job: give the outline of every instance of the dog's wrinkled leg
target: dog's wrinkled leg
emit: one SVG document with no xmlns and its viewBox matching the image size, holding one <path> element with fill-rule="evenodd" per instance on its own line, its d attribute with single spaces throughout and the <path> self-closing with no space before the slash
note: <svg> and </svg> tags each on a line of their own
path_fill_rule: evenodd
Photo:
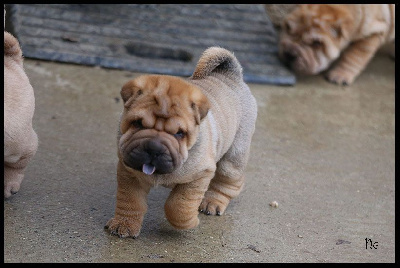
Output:
<svg viewBox="0 0 400 268">
<path fill-rule="evenodd" d="M 361 72 L 363 70 L 374 55 L 382 43 L 382 35 L 373 35 L 369 37 L 353 43 L 343 52 L 343 54 L 337 63 L 332 69 L 328 71 L 326 77 L 329 81 L 337 84 L 346 85 L 351 85 L 355 79 Z"/>
<path fill-rule="evenodd" d="M 32 129 L 29 142 L 23 142 L 15 144 L 14 142 L 4 142 L 9 145 L 4 147 L 5 154 L 4 171 L 4 198 L 8 198 L 18 192 L 21 184 L 24 178 L 25 169 L 33 157 L 36 153 L 38 145 L 38 138 L 36 133 Z"/>
<path fill-rule="evenodd" d="M 116 203 L 115 216 L 108 221 L 105 226 L 112 234 L 117 235 L 122 238 L 129 237 L 135 238 L 139 235 L 141 228 L 144 216 L 147 210 L 147 200 L 146 202 L 147 195 L 150 189 L 150 185 L 146 183 L 142 183 L 127 172 L 125 168 L 121 162 L 119 162 L 117 172 L 118 187 L 117 190 L 117 199 Z"/>
<path fill-rule="evenodd" d="M 216 172 L 214 177 L 211 181 L 208 189 L 199 207 L 199 211 L 207 215 L 221 215 L 223 214 L 231 199 L 239 195 L 244 185 L 244 178 L 243 174 L 249 157 L 249 149 L 245 152 L 240 153 L 232 149 L 225 154 L 225 155 L 218 163 Z M 245 146 L 241 147 L 245 149 Z"/>
<path fill-rule="evenodd" d="M 198 208 L 200 204 L 207 189 L 209 183 L 214 173 L 213 171 L 207 171 L 205 176 L 202 178 L 191 182 L 186 184 L 179 184 L 174 187 L 171 192 L 165 204 L 165 209 L 166 217 L 172 226 L 178 229 L 188 229 L 195 228 L 199 224 L 198 213 Z"/>
<path fill-rule="evenodd" d="M 209 190 L 205 194 L 204 198 L 199 208 L 199 211 L 207 215 L 216 215 L 220 216 L 224 213 L 231 199 L 235 197 L 240 193 L 243 186 L 244 181 L 243 176 L 237 179 L 230 178 L 216 173 L 216 176 L 211 183 Z"/>
</svg>

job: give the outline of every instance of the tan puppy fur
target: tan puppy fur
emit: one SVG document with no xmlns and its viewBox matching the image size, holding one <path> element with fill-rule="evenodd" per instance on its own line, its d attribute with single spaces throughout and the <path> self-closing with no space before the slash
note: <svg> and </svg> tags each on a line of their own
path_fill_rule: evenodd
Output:
<svg viewBox="0 0 400 268">
<path fill-rule="evenodd" d="M 23 62 L 22 51 L 16 38 L 6 31 L 4 33 L 4 197 L 7 198 L 18 192 L 21 183 L 24 177 L 25 168 L 36 152 L 38 144 L 38 139 L 36 134 L 32 127 L 32 121 L 35 105 L 34 91 L 23 68 Z"/>
<path fill-rule="evenodd" d="M 110 232 L 121 237 L 137 237 L 141 229 L 143 218 L 147 210 L 146 196 L 153 186 L 162 185 L 172 189 L 165 205 L 165 215 L 171 225 L 178 229 L 195 228 L 199 222 L 198 215 L 199 211 L 209 215 L 222 215 L 231 199 L 239 194 L 243 186 L 244 180 L 243 174 L 248 160 L 251 140 L 255 127 L 257 112 L 256 102 L 248 87 L 243 81 L 241 66 L 233 54 L 223 48 L 213 47 L 206 50 L 200 59 L 193 75 L 188 79 L 164 75 L 144 75 L 128 82 L 122 87 L 121 94 L 124 104 L 124 109 L 121 115 L 118 138 L 118 157 L 117 178 L 118 184 L 115 216 L 108 221 L 106 225 Z"/>
<path fill-rule="evenodd" d="M 334 83 L 346 85 L 350 85 L 366 66 L 376 52 L 383 44 L 393 41 L 395 37 L 395 4 L 302 4 L 288 15 L 283 22 L 279 46 L 279 57 L 295 71 L 301 74 L 317 74 L 329 68 L 326 74 L 327 79 Z M 335 64 L 330 68 L 335 60 Z"/>
</svg>

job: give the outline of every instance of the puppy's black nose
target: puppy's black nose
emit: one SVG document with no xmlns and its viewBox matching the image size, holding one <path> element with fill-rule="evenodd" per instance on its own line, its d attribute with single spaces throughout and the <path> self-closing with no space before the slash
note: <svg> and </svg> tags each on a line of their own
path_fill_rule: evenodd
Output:
<svg viewBox="0 0 400 268">
<path fill-rule="evenodd" d="M 296 58 L 296 56 L 293 52 L 289 51 L 285 51 L 283 54 L 284 61 L 289 64 L 293 62 Z"/>
<path fill-rule="evenodd" d="M 155 139 L 153 139 L 149 141 L 148 142 L 146 145 L 146 151 L 152 159 L 153 159 L 164 153 L 165 149 L 165 147 L 160 143 L 161 142 Z"/>
</svg>

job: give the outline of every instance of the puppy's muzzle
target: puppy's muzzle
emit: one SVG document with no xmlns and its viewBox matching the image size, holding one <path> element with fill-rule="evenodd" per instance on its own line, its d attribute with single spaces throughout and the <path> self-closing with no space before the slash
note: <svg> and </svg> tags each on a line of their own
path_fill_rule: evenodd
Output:
<svg viewBox="0 0 400 268">
<path fill-rule="evenodd" d="M 169 151 L 167 146 L 162 143 L 158 138 L 150 138 L 152 139 L 147 139 L 131 150 L 125 158 L 125 164 L 136 170 L 142 171 L 144 173 L 148 175 L 152 175 L 154 173 L 160 174 L 171 173 L 174 168 L 174 164 L 173 159 Z"/>
</svg>

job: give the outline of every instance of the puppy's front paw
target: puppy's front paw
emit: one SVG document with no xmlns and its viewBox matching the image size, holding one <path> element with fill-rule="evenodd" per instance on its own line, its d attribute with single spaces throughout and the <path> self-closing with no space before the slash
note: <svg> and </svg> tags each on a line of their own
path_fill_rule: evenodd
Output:
<svg viewBox="0 0 400 268">
<path fill-rule="evenodd" d="M 24 176 L 23 172 L 19 170 L 13 169 L 6 166 L 4 166 L 4 198 L 6 199 L 14 195 L 20 190 L 20 186 L 23 180 Z"/>
<path fill-rule="evenodd" d="M 141 229 L 141 223 L 133 219 L 126 218 L 122 217 L 114 217 L 116 218 L 112 218 L 106 223 L 105 228 L 109 230 L 111 234 L 116 235 L 117 235 L 121 238 L 133 237 L 134 238 L 138 237 Z"/>
<path fill-rule="evenodd" d="M 336 69 L 333 69 L 327 72 L 326 77 L 327 80 L 333 83 L 346 86 L 352 84 L 355 78 L 355 75 L 354 75 L 348 71 L 345 70 L 340 68 L 341 69 Z"/>
<path fill-rule="evenodd" d="M 9 182 L 5 183 L 4 188 L 4 198 L 6 199 L 14 195 L 19 191 L 21 182 L 20 184 L 20 182 L 11 181 L 13 182 Z"/>
<path fill-rule="evenodd" d="M 226 203 L 226 200 L 222 201 L 217 199 L 218 198 L 211 197 L 214 195 L 210 195 L 206 193 L 206 194 L 201 203 L 199 207 L 199 211 L 207 215 L 217 215 L 219 216 L 223 214 L 229 202 L 229 199 Z"/>
</svg>

